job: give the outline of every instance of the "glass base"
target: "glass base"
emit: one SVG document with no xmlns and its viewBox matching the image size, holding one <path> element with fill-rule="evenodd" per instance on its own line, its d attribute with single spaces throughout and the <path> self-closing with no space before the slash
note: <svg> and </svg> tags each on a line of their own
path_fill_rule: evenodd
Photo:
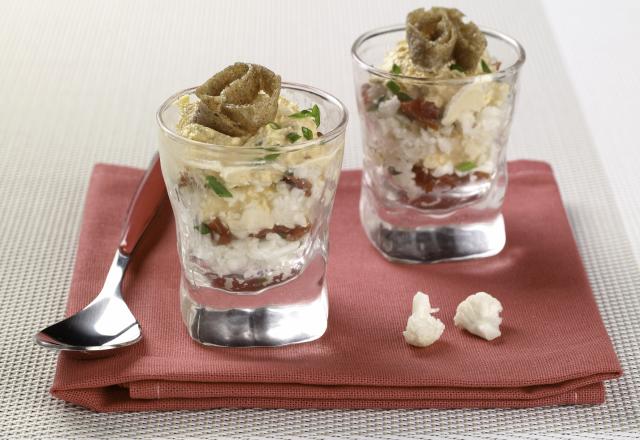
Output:
<svg viewBox="0 0 640 440">
<path fill-rule="evenodd" d="M 362 224 L 369 239 L 385 258 L 391 261 L 407 263 L 430 263 L 488 257 L 496 255 L 504 248 L 506 241 L 504 222 L 502 215 L 498 212 L 489 218 L 485 215 L 475 221 L 471 216 L 465 214 L 465 221 L 447 223 L 446 217 L 436 216 L 431 219 L 426 215 L 421 216 L 420 226 L 410 227 L 401 227 L 382 220 L 377 214 L 375 209 L 369 206 L 368 197 L 362 197 L 360 204 L 360 212 Z"/>
<path fill-rule="evenodd" d="M 183 275 L 180 288 L 182 316 L 191 337 L 198 342 L 206 345 L 232 347 L 270 346 L 278 346 L 311 341 L 319 338 L 326 332 L 328 313 L 328 301 L 325 274 L 325 259 L 317 255 L 298 276 L 286 282 L 255 292 L 241 294 L 216 288 L 192 286 Z"/>
</svg>

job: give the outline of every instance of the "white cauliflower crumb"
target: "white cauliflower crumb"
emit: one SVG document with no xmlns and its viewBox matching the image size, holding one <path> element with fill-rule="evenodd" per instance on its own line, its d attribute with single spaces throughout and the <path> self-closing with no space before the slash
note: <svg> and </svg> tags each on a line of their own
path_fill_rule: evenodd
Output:
<svg viewBox="0 0 640 440">
<path fill-rule="evenodd" d="M 400 107 L 400 103 L 399 99 L 395 96 L 391 98 L 383 101 L 379 103 L 378 110 L 379 114 L 386 117 L 393 117 L 397 112 Z"/>
<path fill-rule="evenodd" d="M 499 300 L 485 292 L 478 292 L 468 297 L 458 305 L 454 319 L 454 323 L 456 327 L 463 328 L 473 334 L 490 341 L 502 335 L 499 327 L 502 321 L 500 314 L 503 308 Z"/>
<path fill-rule="evenodd" d="M 406 330 L 402 333 L 408 344 L 420 347 L 425 347 L 430 345 L 437 341 L 443 333 L 445 326 L 440 320 L 431 315 L 440 309 L 432 309 L 430 303 L 428 295 L 422 292 L 417 292 L 413 299 L 411 316 L 408 318 Z"/>
</svg>

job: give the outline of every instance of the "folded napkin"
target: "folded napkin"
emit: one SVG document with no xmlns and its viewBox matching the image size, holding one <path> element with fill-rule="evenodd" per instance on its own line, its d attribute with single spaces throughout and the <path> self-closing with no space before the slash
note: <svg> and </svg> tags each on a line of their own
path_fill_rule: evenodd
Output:
<svg viewBox="0 0 640 440">
<path fill-rule="evenodd" d="M 504 210 L 507 232 L 507 248 L 496 257 L 473 261 L 427 265 L 392 264 L 383 259 L 366 239 L 357 214 L 361 172 L 345 171 L 341 177 L 331 223 L 331 247 L 328 270 L 330 307 L 328 332 L 315 342 L 278 348 L 207 348 L 191 340 L 181 319 L 178 294 L 179 272 L 173 217 L 167 202 L 137 250 L 124 285 L 125 298 L 143 328 L 144 340 L 112 357 L 88 360 L 76 359 L 61 353 L 51 393 L 58 398 L 99 411 L 129 411 L 215 408 L 219 407 L 268 408 L 513 408 L 565 404 L 596 404 L 605 401 L 603 381 L 620 376 L 621 369 L 599 315 L 571 231 L 551 169 L 541 162 L 520 161 L 509 164 L 510 180 Z M 67 312 L 71 314 L 82 308 L 101 287 L 120 233 L 121 222 L 142 171 L 118 166 L 96 165 L 89 187 Z M 495 295 L 504 305 L 502 336 L 490 343 L 453 326 L 456 305 L 472 293 L 483 290 Z M 402 335 L 416 290 L 428 292 L 446 329 L 441 339 L 429 348 L 407 346 Z"/>
</svg>

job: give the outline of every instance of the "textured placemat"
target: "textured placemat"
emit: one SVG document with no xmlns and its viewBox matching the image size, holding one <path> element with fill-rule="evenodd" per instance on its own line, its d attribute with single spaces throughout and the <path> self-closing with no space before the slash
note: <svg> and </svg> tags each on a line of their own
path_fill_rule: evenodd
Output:
<svg viewBox="0 0 640 440">
<path fill-rule="evenodd" d="M 345 157 L 346 167 L 358 167 L 362 158 L 348 48 L 359 32 L 375 27 L 402 21 L 406 10 L 425 5 L 424 1 L 329 1 L 304 4 L 292 0 L 275 2 L 189 2 L 196 14 L 186 13 L 184 3 L 167 1 L 50 1 L 2 1 L 0 36 L 3 65 L 0 92 L 2 99 L 0 138 L 0 244 L 3 254 L 0 265 L 0 437 L 171 437 L 176 438 L 218 436 L 282 438 L 292 436 L 308 438 L 351 437 L 476 438 L 478 434 L 494 439 L 539 438 L 543 432 L 557 437 L 614 438 L 603 433 L 627 432 L 619 438 L 637 438 L 640 427 L 640 276 L 609 187 L 540 5 L 537 1 L 486 0 L 450 2 L 485 24 L 519 37 L 528 53 L 510 146 L 510 158 L 539 158 L 552 163 L 600 310 L 626 375 L 608 387 L 606 405 L 590 408 L 550 408 L 526 410 L 382 411 L 346 411 L 222 410 L 191 412 L 100 415 L 56 401 L 47 393 L 54 373 L 55 356 L 36 347 L 31 340 L 33 332 L 62 316 L 72 271 L 84 196 L 94 162 L 110 162 L 145 167 L 155 148 L 154 112 L 162 100 L 179 89 L 202 80 L 217 68 L 241 58 L 269 65 L 288 79 L 326 88 L 344 100 L 352 112 Z M 269 29 L 256 38 L 246 29 Z"/>
</svg>

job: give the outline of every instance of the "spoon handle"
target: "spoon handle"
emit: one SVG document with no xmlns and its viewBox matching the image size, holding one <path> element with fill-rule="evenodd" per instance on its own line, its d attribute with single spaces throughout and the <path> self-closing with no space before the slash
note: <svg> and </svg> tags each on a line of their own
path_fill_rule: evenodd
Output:
<svg viewBox="0 0 640 440">
<path fill-rule="evenodd" d="M 123 232 L 119 247 L 120 251 L 126 255 L 130 255 L 157 211 L 160 204 L 166 196 L 166 191 L 164 181 L 162 175 L 158 153 L 156 153 L 140 182 L 128 209 L 124 225 Z"/>
</svg>

